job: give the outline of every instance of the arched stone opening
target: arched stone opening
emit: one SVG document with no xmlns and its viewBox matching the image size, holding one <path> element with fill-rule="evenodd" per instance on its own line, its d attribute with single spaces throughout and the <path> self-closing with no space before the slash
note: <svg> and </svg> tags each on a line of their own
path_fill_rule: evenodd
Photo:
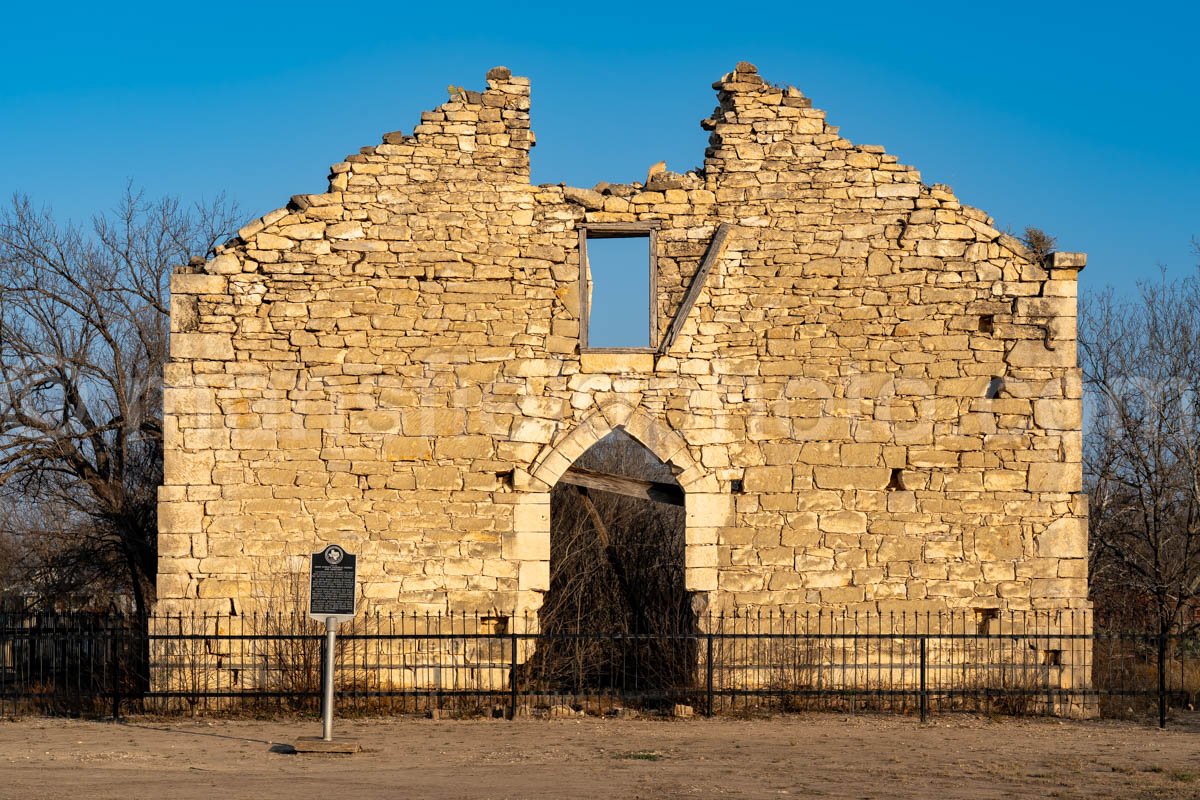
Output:
<svg viewBox="0 0 1200 800">
<path fill-rule="evenodd" d="M 636 687 L 645 701 L 667 697 L 671 691 L 692 684 L 697 658 L 697 615 L 685 583 L 685 523 L 684 494 L 671 468 L 619 426 L 582 454 L 551 490 L 550 585 L 537 616 L 540 638 L 530 671 L 542 690 L 555 693 L 596 694 Z"/>
<path fill-rule="evenodd" d="M 717 586 L 717 546 L 719 529 L 733 523 L 733 503 L 731 495 L 719 491 L 719 483 L 694 460 L 683 438 L 665 422 L 618 399 L 601 405 L 595 413 L 545 447 L 528 470 L 514 474 L 515 501 L 513 530 L 504 540 L 504 558 L 518 562 L 518 612 L 532 614 L 539 609 L 550 582 L 551 490 L 577 459 L 598 442 L 619 428 L 670 468 L 685 496 L 684 545 L 685 588 L 691 594 L 695 610 L 700 614 L 707 609 Z"/>
</svg>

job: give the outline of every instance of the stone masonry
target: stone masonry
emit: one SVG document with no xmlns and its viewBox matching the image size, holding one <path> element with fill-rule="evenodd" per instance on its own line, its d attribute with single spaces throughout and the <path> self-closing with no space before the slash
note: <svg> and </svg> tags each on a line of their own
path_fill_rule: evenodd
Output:
<svg viewBox="0 0 1200 800">
<path fill-rule="evenodd" d="M 797 89 L 765 83 L 752 65 L 743 64 L 714 84 L 720 104 L 702 125 L 712 133 L 702 169 L 682 175 L 655 168 L 645 182 L 583 189 L 530 183 L 530 85 L 501 67 L 488 72 L 485 92 L 458 90 L 407 134 L 395 132 L 332 167 L 327 193 L 301 196 L 241 229 L 211 260 L 173 275 L 171 359 L 165 375 L 166 464 L 160 504 L 159 611 L 251 610 L 288 603 L 308 554 L 334 541 L 359 554 L 361 608 L 381 611 L 535 610 L 549 582 L 550 488 L 588 447 L 619 426 L 672 466 L 686 494 L 686 581 L 702 608 L 795 610 L 1086 609 L 1086 500 L 1081 491 L 1081 382 L 1076 360 L 1076 286 L 1083 255 L 1059 252 L 1039 262 L 988 218 L 875 146 L 851 144 Z M 654 304 L 660 336 L 674 317 L 721 223 L 727 239 L 675 341 L 665 352 L 581 349 L 581 229 L 652 229 L 657 271 Z"/>
</svg>

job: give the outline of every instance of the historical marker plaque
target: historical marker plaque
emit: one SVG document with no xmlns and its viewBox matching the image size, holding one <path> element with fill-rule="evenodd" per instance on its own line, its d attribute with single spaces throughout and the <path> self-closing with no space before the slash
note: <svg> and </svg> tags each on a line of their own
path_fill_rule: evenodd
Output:
<svg viewBox="0 0 1200 800">
<path fill-rule="evenodd" d="M 319 619 L 335 617 L 341 620 L 351 619 L 355 616 L 356 600 L 356 556 L 347 552 L 340 545 L 333 544 L 311 556 L 310 597 L 310 616 Z"/>
</svg>

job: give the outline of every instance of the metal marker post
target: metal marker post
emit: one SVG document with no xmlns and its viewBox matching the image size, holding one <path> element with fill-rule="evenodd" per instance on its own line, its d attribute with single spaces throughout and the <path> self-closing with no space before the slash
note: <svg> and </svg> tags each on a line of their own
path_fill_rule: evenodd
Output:
<svg viewBox="0 0 1200 800">
<path fill-rule="evenodd" d="M 323 740 L 327 742 L 332 741 L 334 692 L 334 664 L 337 617 L 327 617 L 325 621 L 326 626 L 325 653 L 323 681 L 323 702 L 322 706 Z"/>
<path fill-rule="evenodd" d="M 310 580 L 309 615 L 314 621 L 324 622 L 326 628 L 321 671 L 322 697 L 322 737 L 301 737 L 296 746 L 297 752 L 358 752 L 358 745 L 353 742 L 334 743 L 333 738 L 333 717 L 335 694 L 336 631 L 340 621 L 351 621 L 355 618 L 357 593 L 356 570 L 357 557 L 337 544 L 330 544 L 321 551 L 312 554 Z"/>
</svg>

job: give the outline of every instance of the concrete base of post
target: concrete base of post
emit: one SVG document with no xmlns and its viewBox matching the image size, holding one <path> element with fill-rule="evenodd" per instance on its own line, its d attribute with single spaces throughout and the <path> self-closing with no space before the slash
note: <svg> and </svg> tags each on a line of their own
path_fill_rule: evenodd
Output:
<svg viewBox="0 0 1200 800">
<path fill-rule="evenodd" d="M 357 742 L 349 740 L 327 741 L 321 737 L 314 736 L 310 737 L 300 737 L 293 746 L 295 751 L 299 753 L 353 754 L 361 751 L 361 748 Z"/>
</svg>

